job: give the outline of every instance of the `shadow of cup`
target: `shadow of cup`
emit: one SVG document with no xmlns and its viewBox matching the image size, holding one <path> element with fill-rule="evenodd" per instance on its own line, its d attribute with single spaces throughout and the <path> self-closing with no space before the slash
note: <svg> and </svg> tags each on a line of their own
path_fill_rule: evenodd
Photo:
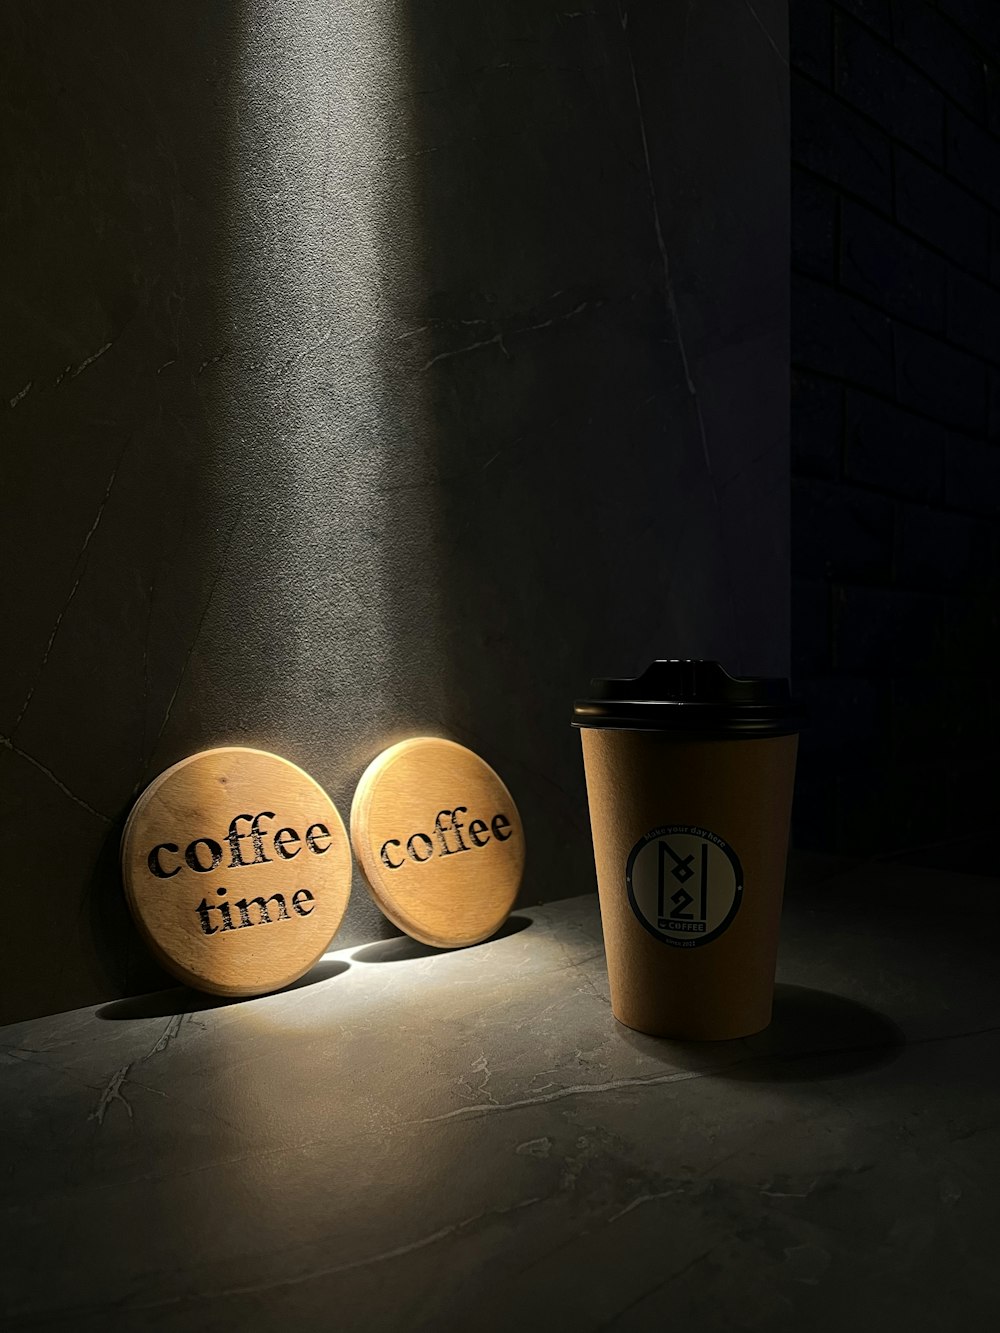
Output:
<svg viewBox="0 0 1000 1333">
<path fill-rule="evenodd" d="M 772 1021 L 765 1030 L 746 1038 L 720 1042 L 684 1042 L 651 1037 L 622 1028 L 627 1041 L 648 1056 L 702 1075 L 743 1082 L 807 1082 L 828 1079 L 888 1065 L 899 1057 L 907 1041 L 901 1029 L 883 1014 L 855 1000 L 823 990 L 779 983 L 775 989 Z"/>
<path fill-rule="evenodd" d="M 810 1081 L 836 1077 L 888 1065 L 899 1057 L 907 1041 L 901 1029 L 886 1016 L 861 1003 L 824 990 L 780 984 L 776 986 L 772 1022 L 767 1029 L 740 1042 L 746 1059 L 719 1073 L 721 1077 L 742 1081 Z"/>
</svg>

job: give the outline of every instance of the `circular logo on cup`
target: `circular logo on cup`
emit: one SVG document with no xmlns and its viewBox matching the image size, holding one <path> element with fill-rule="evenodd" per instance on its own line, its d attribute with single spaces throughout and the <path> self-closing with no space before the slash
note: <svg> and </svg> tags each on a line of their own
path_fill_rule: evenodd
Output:
<svg viewBox="0 0 1000 1333">
<path fill-rule="evenodd" d="M 683 825 L 665 825 L 650 830 L 631 850 L 625 871 L 629 901 L 642 926 L 660 941 L 676 947 L 691 948 L 706 944 L 727 929 L 739 909 L 743 890 L 743 871 L 735 853 L 722 838 L 706 829 Z"/>
</svg>

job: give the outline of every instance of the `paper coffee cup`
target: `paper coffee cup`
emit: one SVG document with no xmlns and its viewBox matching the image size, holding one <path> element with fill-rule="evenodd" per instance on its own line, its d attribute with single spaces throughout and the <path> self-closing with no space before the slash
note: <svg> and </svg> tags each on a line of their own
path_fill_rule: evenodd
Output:
<svg viewBox="0 0 1000 1333">
<path fill-rule="evenodd" d="M 576 701 L 573 722 L 581 732 L 613 1014 L 625 1025 L 649 1034 L 685 1039 L 730 1039 L 757 1033 L 770 1022 L 800 715 L 783 679 L 734 679 L 715 661 L 657 661 L 636 680 L 593 681 L 591 698 Z"/>
</svg>

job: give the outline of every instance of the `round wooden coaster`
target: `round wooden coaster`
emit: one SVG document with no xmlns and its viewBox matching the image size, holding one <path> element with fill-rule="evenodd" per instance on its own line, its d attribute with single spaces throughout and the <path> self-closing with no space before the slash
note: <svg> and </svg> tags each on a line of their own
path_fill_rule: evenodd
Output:
<svg viewBox="0 0 1000 1333">
<path fill-rule="evenodd" d="M 461 947 L 485 940 L 501 926 L 515 902 L 523 872 L 525 851 L 523 831 L 517 808 L 500 778 L 479 756 L 454 742 L 433 738 L 413 738 L 390 747 L 374 760 L 362 776 L 351 807 L 351 838 L 355 853 L 377 904 L 388 918 L 413 938 L 435 947 Z"/>
<path fill-rule="evenodd" d="M 324 790 L 295 764 L 272 754 L 247 748 L 229 747 L 205 751 L 183 760 L 157 777 L 139 798 L 126 823 L 121 848 L 123 877 L 129 906 L 143 936 L 161 963 L 182 981 L 202 991 L 229 996 L 249 996 L 279 989 L 303 975 L 323 953 L 340 924 L 351 889 L 351 852 L 342 819 Z"/>
</svg>

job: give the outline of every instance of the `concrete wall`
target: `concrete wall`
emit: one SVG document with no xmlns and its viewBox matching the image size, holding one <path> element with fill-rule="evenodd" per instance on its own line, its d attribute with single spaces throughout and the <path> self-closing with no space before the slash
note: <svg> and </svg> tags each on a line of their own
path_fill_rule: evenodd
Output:
<svg viewBox="0 0 1000 1333">
<path fill-rule="evenodd" d="M 547 0 L 403 4 L 306 0 L 143 6 L 94 0 L 86 5 L 12 4 L 4 6 L 0 50 L 5 156 L 2 405 L 5 459 L 0 784 L 6 911 L 2 979 L 8 1017 L 164 984 L 130 928 L 117 875 L 117 842 L 131 801 L 158 771 L 191 751 L 226 742 L 271 748 L 308 768 L 347 815 L 358 774 L 382 746 L 414 731 L 447 734 L 479 750 L 505 777 L 523 811 L 530 845 L 526 902 L 587 891 L 593 882 L 577 739 L 567 724 L 569 702 L 591 674 L 636 672 L 654 655 L 718 655 L 735 669 L 784 672 L 787 665 L 787 81 L 784 0 L 715 0 L 697 7 L 593 2 L 571 12 Z M 387 931 L 359 882 L 337 943 L 348 945 Z"/>
<path fill-rule="evenodd" d="M 992 871 L 1000 713 L 996 666 L 1000 650 L 1000 213 L 1000 5 L 967 0 L 871 0 L 864 4 L 793 0 L 793 484 L 794 668 L 797 685 L 812 707 L 814 724 L 802 738 L 795 836 L 801 845 L 850 853 L 893 852 L 935 843 L 980 841 L 961 853 L 971 867 Z"/>
</svg>

